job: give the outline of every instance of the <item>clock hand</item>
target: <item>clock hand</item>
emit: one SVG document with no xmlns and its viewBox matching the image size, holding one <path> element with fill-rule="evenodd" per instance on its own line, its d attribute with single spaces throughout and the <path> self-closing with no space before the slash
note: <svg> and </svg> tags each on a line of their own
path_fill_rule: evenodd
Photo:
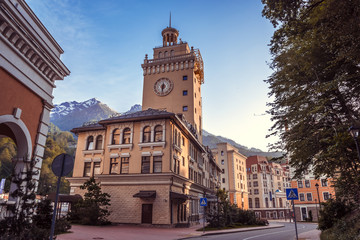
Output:
<svg viewBox="0 0 360 240">
<path fill-rule="evenodd" d="M 165 86 L 165 84 L 163 82 L 161 86 L 161 90 L 163 93 Z"/>
</svg>

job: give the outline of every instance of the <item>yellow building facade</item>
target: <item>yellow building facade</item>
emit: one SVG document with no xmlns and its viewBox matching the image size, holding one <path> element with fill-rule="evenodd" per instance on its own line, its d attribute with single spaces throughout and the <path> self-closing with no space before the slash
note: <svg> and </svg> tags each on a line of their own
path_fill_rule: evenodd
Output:
<svg viewBox="0 0 360 240">
<path fill-rule="evenodd" d="M 71 194 L 84 194 L 79 187 L 91 176 L 101 183 L 102 191 L 111 194 L 110 221 L 119 223 L 152 224 L 158 225 L 187 226 L 198 222 L 203 215 L 203 208 L 199 204 L 199 198 L 212 196 L 220 178 L 220 169 L 208 148 L 201 144 L 201 85 L 203 81 L 203 75 L 197 67 L 202 60 L 188 44 L 177 40 L 178 32 L 175 28 L 167 27 L 162 33 L 164 41 L 162 47 L 154 48 L 154 59 L 145 58 L 143 66 L 144 74 L 143 107 L 142 111 L 114 117 L 73 129 L 78 138 L 73 177 L 69 178 L 71 190 Z M 182 94 L 186 89 L 187 95 Z"/>
<path fill-rule="evenodd" d="M 242 155 L 236 148 L 229 144 L 224 142 L 225 143 L 218 143 L 217 148 L 212 150 L 215 156 L 216 161 L 221 168 L 220 183 L 220 188 L 228 191 L 229 199 L 232 204 L 236 204 L 239 208 L 244 209 L 248 209 L 248 194 L 246 166 L 246 156 Z"/>
</svg>

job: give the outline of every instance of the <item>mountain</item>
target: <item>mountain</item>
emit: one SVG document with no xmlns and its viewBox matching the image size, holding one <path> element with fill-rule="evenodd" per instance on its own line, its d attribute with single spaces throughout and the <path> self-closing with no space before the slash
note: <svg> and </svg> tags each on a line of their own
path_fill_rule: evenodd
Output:
<svg viewBox="0 0 360 240">
<path fill-rule="evenodd" d="M 118 113 L 96 99 L 93 98 L 83 102 L 70 101 L 72 102 L 65 102 L 55 106 L 50 115 L 51 123 L 55 125 L 55 126 L 51 125 L 52 131 L 57 132 L 56 125 L 61 131 L 69 131 L 73 128 L 81 126 L 86 122 L 93 121 L 98 121 L 109 117 L 116 114 L 127 114 L 139 111 L 141 111 L 141 105 L 137 104 L 133 105 L 129 110 L 123 113 Z M 246 156 L 257 155 L 272 157 L 279 157 L 283 154 L 276 152 L 263 152 L 262 150 L 254 148 L 249 148 L 238 143 L 230 139 L 220 136 L 216 136 L 204 130 L 203 131 L 203 144 L 212 148 L 216 148 L 216 144 L 222 142 L 226 142 L 232 145 L 238 149 L 240 153 Z"/>
<path fill-rule="evenodd" d="M 280 152 L 265 152 L 259 149 L 253 148 L 249 148 L 240 144 L 239 144 L 232 140 L 221 136 L 216 136 L 204 130 L 203 131 L 203 143 L 205 146 L 209 146 L 211 148 L 216 148 L 216 143 L 226 142 L 232 145 L 236 148 L 237 148 L 240 153 L 246 156 L 259 155 L 269 157 L 281 157 L 283 154 Z"/>
<path fill-rule="evenodd" d="M 70 131 L 72 128 L 82 126 L 84 122 L 94 121 L 98 121 L 102 119 L 108 118 L 110 116 L 118 113 L 110 108 L 105 104 L 101 103 L 98 99 L 93 98 L 83 102 L 70 101 L 72 102 L 65 102 L 55 106 L 55 108 L 51 111 L 50 118 L 51 123 L 57 126 L 60 130 L 65 131 Z"/>
</svg>

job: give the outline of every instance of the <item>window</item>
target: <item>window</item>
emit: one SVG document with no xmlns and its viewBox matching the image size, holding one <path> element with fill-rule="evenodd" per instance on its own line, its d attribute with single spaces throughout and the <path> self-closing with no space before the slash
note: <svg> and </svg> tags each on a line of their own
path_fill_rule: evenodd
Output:
<svg viewBox="0 0 360 240">
<path fill-rule="evenodd" d="M 253 208 L 252 199 L 250 197 L 248 200 L 249 204 L 249 208 Z"/>
<path fill-rule="evenodd" d="M 162 52 L 159 52 L 158 57 L 158 58 L 162 58 Z"/>
<path fill-rule="evenodd" d="M 113 130 L 112 140 L 112 144 L 115 145 L 120 144 L 119 139 L 120 141 L 120 130 L 117 128 Z"/>
<path fill-rule="evenodd" d="M 259 190 L 258 189 L 254 189 L 254 193 L 255 195 L 259 194 Z"/>
<path fill-rule="evenodd" d="M 184 77 L 183 75 L 183 80 L 188 80 L 188 78 L 186 74 Z"/>
<path fill-rule="evenodd" d="M 222 169 L 222 174 L 226 173 L 225 172 L 225 169 Z"/>
<path fill-rule="evenodd" d="M 153 159 L 153 172 L 156 173 L 161 173 L 162 171 L 162 156 L 154 156 Z"/>
<path fill-rule="evenodd" d="M 89 136 L 87 139 L 86 151 L 87 150 L 92 150 L 93 148 L 94 141 L 94 137 L 93 136 Z"/>
<path fill-rule="evenodd" d="M 101 150 L 102 149 L 103 137 L 104 136 L 101 135 L 97 136 L 96 141 L 96 145 L 95 149 L 97 150 Z"/>
<path fill-rule="evenodd" d="M 222 183 L 225 183 L 225 178 L 222 178 Z"/>
<path fill-rule="evenodd" d="M 265 204 L 266 208 L 269 208 L 269 204 L 267 196 L 265 199 Z"/>
<path fill-rule="evenodd" d="M 111 158 L 110 161 L 110 174 L 118 174 L 119 172 L 119 164 L 118 160 L 120 159 L 117 158 Z"/>
<path fill-rule="evenodd" d="M 130 128 L 125 128 L 123 131 L 122 145 L 123 144 L 130 144 L 130 140 L 131 132 Z"/>
<path fill-rule="evenodd" d="M 305 201 L 305 198 L 304 193 L 300 193 L 299 195 L 300 201 Z"/>
<path fill-rule="evenodd" d="M 221 164 L 224 165 L 224 160 L 221 160 Z"/>
<path fill-rule="evenodd" d="M 188 106 L 183 106 L 183 111 L 185 111 L 183 112 L 188 111 Z"/>
<path fill-rule="evenodd" d="M 182 137 L 182 145 L 185 146 L 185 139 L 186 138 Z"/>
<path fill-rule="evenodd" d="M 188 95 L 188 91 L 187 90 L 183 90 L 183 96 L 187 96 Z"/>
<path fill-rule="evenodd" d="M 321 179 L 321 186 L 323 187 L 327 187 L 328 186 L 327 179 Z"/>
<path fill-rule="evenodd" d="M 279 198 L 279 207 L 282 208 L 283 206 L 282 198 Z"/>
<path fill-rule="evenodd" d="M 174 50 L 171 50 L 170 52 L 170 56 L 174 56 Z"/>
<path fill-rule="evenodd" d="M 221 156 L 224 156 L 224 151 L 221 151 Z"/>
<path fill-rule="evenodd" d="M 121 168 L 120 173 L 123 174 L 128 174 L 129 172 L 129 157 L 121 157 Z"/>
<path fill-rule="evenodd" d="M 253 179 L 257 179 L 257 174 L 253 174 Z"/>
<path fill-rule="evenodd" d="M 251 187 L 251 182 L 248 182 L 248 186 Z"/>
<path fill-rule="evenodd" d="M 143 143 L 146 143 L 151 141 L 151 128 L 149 126 L 145 126 L 147 127 L 144 127 L 143 132 Z"/>
<path fill-rule="evenodd" d="M 254 187 L 258 187 L 258 181 L 254 181 L 253 184 Z"/>
<path fill-rule="evenodd" d="M 328 200 L 330 198 L 329 193 L 330 192 L 323 192 L 323 195 L 324 201 Z"/>
<path fill-rule="evenodd" d="M 182 165 L 185 166 L 185 159 L 182 155 Z"/>
<path fill-rule="evenodd" d="M 298 184 L 298 188 L 303 188 L 303 184 L 302 180 L 300 180 L 296 183 Z"/>
<path fill-rule="evenodd" d="M 312 193 L 308 193 L 306 194 L 307 196 L 307 201 L 312 201 Z"/>
<path fill-rule="evenodd" d="M 164 53 L 164 57 L 168 57 L 168 52 L 166 50 Z"/>
<path fill-rule="evenodd" d="M 163 140 L 163 129 L 161 125 L 157 125 L 154 129 L 155 138 L 154 141 L 157 142 L 162 142 Z"/>
<path fill-rule="evenodd" d="M 255 208 L 260 208 L 260 202 L 259 198 L 255 198 Z"/>
<path fill-rule="evenodd" d="M 310 188 L 310 180 L 305 180 L 305 186 L 306 188 Z"/>
<path fill-rule="evenodd" d="M 97 175 L 100 174 L 100 162 L 94 162 L 93 175 Z"/>
<path fill-rule="evenodd" d="M 142 162 L 141 169 L 141 173 L 150 173 L 150 156 L 142 156 Z"/>
<path fill-rule="evenodd" d="M 85 162 L 84 165 L 84 172 L 83 176 L 85 177 L 89 177 L 91 172 L 91 162 Z"/>
</svg>

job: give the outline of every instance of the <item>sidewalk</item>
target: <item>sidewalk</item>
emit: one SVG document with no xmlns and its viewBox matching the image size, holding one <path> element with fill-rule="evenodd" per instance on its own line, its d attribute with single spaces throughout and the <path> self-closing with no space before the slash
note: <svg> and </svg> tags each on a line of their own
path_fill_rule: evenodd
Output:
<svg viewBox="0 0 360 240">
<path fill-rule="evenodd" d="M 124 224 L 111 226 L 91 226 L 73 225 L 71 229 L 72 233 L 62 234 L 57 236 L 57 240 L 76 240 L 101 239 L 112 240 L 125 239 L 148 240 L 160 240 L 179 239 L 183 239 L 200 236 L 207 235 L 212 235 L 248 231 L 253 231 L 261 229 L 278 228 L 284 225 L 272 223 L 268 226 L 248 228 L 243 228 L 224 230 L 211 231 L 205 232 L 205 234 L 201 231 L 195 231 L 203 226 L 201 225 L 196 225 L 189 228 L 160 228 L 151 226 L 129 225 Z"/>
<path fill-rule="evenodd" d="M 311 231 L 310 231 L 299 234 L 298 237 L 299 240 L 320 240 L 320 235 L 321 231 L 316 229 Z"/>
</svg>

